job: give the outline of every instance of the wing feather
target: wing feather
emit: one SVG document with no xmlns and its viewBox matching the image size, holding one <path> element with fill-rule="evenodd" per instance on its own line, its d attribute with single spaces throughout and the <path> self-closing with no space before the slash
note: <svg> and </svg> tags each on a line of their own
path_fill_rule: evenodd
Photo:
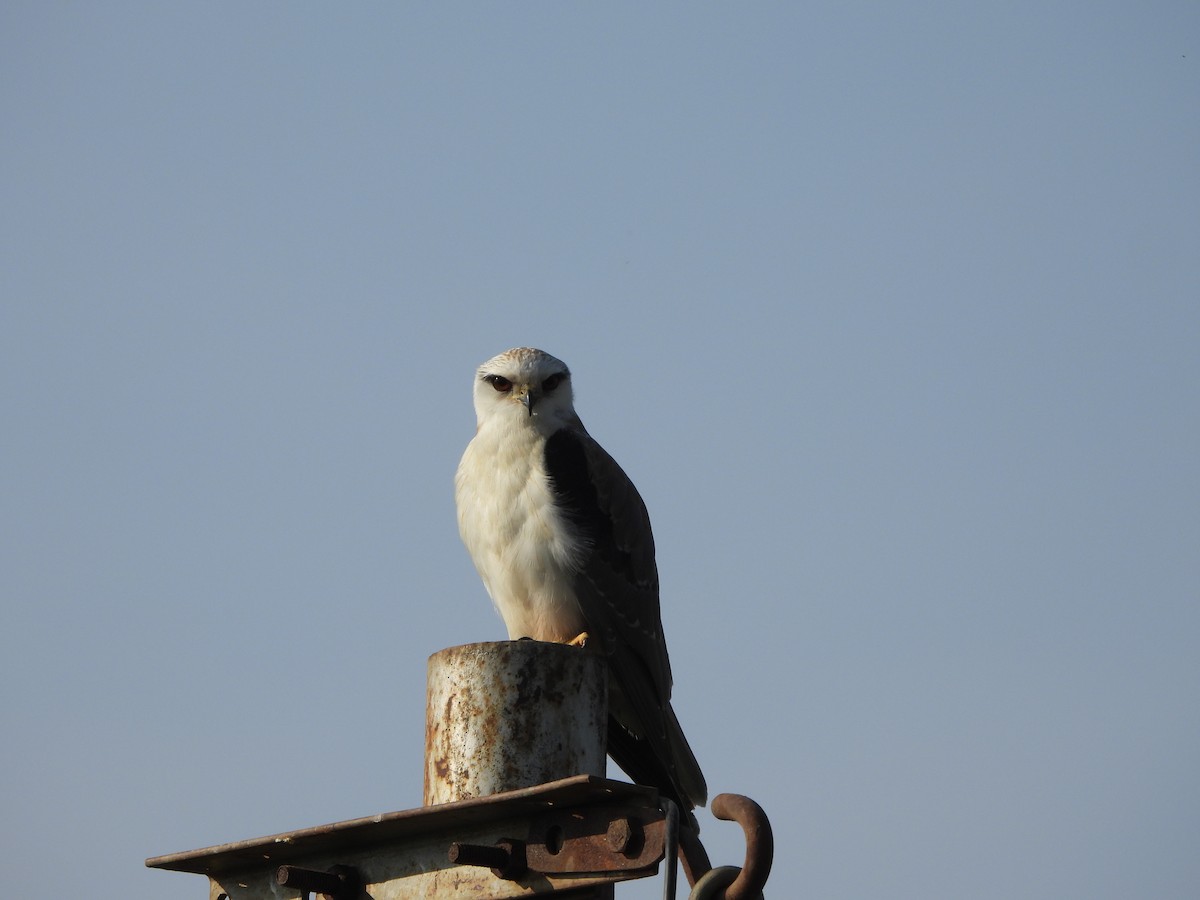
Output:
<svg viewBox="0 0 1200 900">
<path fill-rule="evenodd" d="M 577 575 L 577 587 L 583 588 L 580 600 L 586 618 L 607 651 L 622 646 L 632 649 L 651 680 L 661 706 L 669 702 L 672 684 L 669 660 L 662 634 L 659 600 L 659 587 L 651 525 L 642 497 L 622 469 L 586 431 L 561 430 L 546 441 L 546 466 L 561 510 L 581 535 L 587 549 Z"/>
<path fill-rule="evenodd" d="M 576 530 L 585 549 L 574 579 L 575 593 L 592 638 L 609 657 L 614 689 L 610 702 L 612 715 L 625 734 L 610 735 L 610 752 L 629 776 L 644 783 L 660 782 L 665 774 L 680 801 L 688 807 L 705 803 L 706 788 L 702 774 L 670 706 L 672 674 L 661 622 L 658 579 L 650 521 L 644 502 L 629 478 L 611 456 L 580 426 L 555 432 L 546 442 L 545 463 L 559 509 Z"/>
</svg>

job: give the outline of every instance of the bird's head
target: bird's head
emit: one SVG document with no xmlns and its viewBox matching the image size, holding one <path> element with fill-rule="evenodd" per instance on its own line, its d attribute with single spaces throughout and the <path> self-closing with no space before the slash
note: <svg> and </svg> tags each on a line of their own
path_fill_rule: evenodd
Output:
<svg viewBox="0 0 1200 900">
<path fill-rule="evenodd" d="M 565 363 L 540 350 L 529 348 L 514 348 L 490 359 L 477 370 L 474 392 L 474 402 L 479 426 L 498 419 L 509 423 L 523 422 L 548 435 L 568 423 L 577 421 L 573 406 L 573 396 L 569 371 Z"/>
</svg>

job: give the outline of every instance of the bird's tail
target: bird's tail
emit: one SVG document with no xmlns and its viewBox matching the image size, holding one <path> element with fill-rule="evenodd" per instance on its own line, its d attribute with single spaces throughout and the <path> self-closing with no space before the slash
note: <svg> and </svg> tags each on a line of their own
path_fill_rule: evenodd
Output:
<svg viewBox="0 0 1200 900">
<path fill-rule="evenodd" d="M 662 730 L 654 741 L 635 734 L 610 715 L 608 734 L 608 753 L 617 764 L 635 783 L 655 786 L 678 805 L 685 820 L 694 818 L 691 812 L 695 807 L 704 805 L 707 800 L 707 786 L 699 766 L 672 710 L 667 706 L 661 722 Z"/>
<path fill-rule="evenodd" d="M 693 886 L 697 879 L 711 868 L 707 853 L 699 838 L 699 825 L 693 810 L 707 802 L 707 785 L 698 763 L 672 709 L 668 703 L 661 720 L 663 729 L 658 740 L 652 742 L 633 734 L 614 718 L 609 718 L 608 753 L 622 770 L 636 783 L 655 786 L 678 805 L 680 813 L 679 855 L 689 881 Z"/>
<path fill-rule="evenodd" d="M 668 744 L 672 757 L 673 776 L 672 780 L 677 786 L 681 802 L 687 804 L 689 808 L 706 805 L 708 791 L 706 781 L 698 763 L 673 710 L 668 703 L 665 712 Z"/>
<path fill-rule="evenodd" d="M 704 806 L 707 801 L 707 783 L 672 708 L 668 704 L 665 714 L 668 743 L 672 757 L 673 779 L 684 805 L 681 809 L 681 816 L 679 836 L 679 857 L 690 885 L 695 885 L 698 879 L 712 867 L 708 855 L 700 839 L 698 822 L 690 806 Z"/>
</svg>

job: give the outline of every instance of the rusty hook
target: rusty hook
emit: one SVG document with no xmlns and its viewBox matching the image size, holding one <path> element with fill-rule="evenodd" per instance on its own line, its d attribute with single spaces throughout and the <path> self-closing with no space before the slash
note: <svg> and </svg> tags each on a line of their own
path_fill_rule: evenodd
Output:
<svg viewBox="0 0 1200 900">
<path fill-rule="evenodd" d="M 713 813 L 718 819 L 737 822 L 743 829 L 746 840 L 746 856 L 743 868 L 722 867 L 713 870 L 697 882 L 692 894 L 693 898 L 710 897 L 722 900 L 753 900 L 760 897 L 770 872 L 773 856 L 773 835 L 769 821 L 761 806 L 745 796 L 726 793 L 714 797 L 711 807 Z"/>
</svg>

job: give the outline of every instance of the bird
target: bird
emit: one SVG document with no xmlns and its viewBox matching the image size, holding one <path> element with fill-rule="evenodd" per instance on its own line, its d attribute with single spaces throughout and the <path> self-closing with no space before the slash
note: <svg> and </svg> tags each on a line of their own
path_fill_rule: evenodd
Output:
<svg viewBox="0 0 1200 900">
<path fill-rule="evenodd" d="M 672 673 L 662 627 L 654 541 L 646 505 L 626 473 L 588 432 L 574 409 L 572 375 L 566 364 L 544 351 L 523 346 L 505 351 L 477 367 L 472 394 L 478 424 L 455 474 L 455 499 L 460 536 L 512 640 L 524 638 L 596 647 L 606 658 L 609 676 L 608 754 L 635 783 L 652 785 L 678 804 L 685 821 L 698 831 L 692 810 L 708 800 L 705 778 L 671 706 Z M 688 868 L 707 868 L 707 857 Z"/>
</svg>

